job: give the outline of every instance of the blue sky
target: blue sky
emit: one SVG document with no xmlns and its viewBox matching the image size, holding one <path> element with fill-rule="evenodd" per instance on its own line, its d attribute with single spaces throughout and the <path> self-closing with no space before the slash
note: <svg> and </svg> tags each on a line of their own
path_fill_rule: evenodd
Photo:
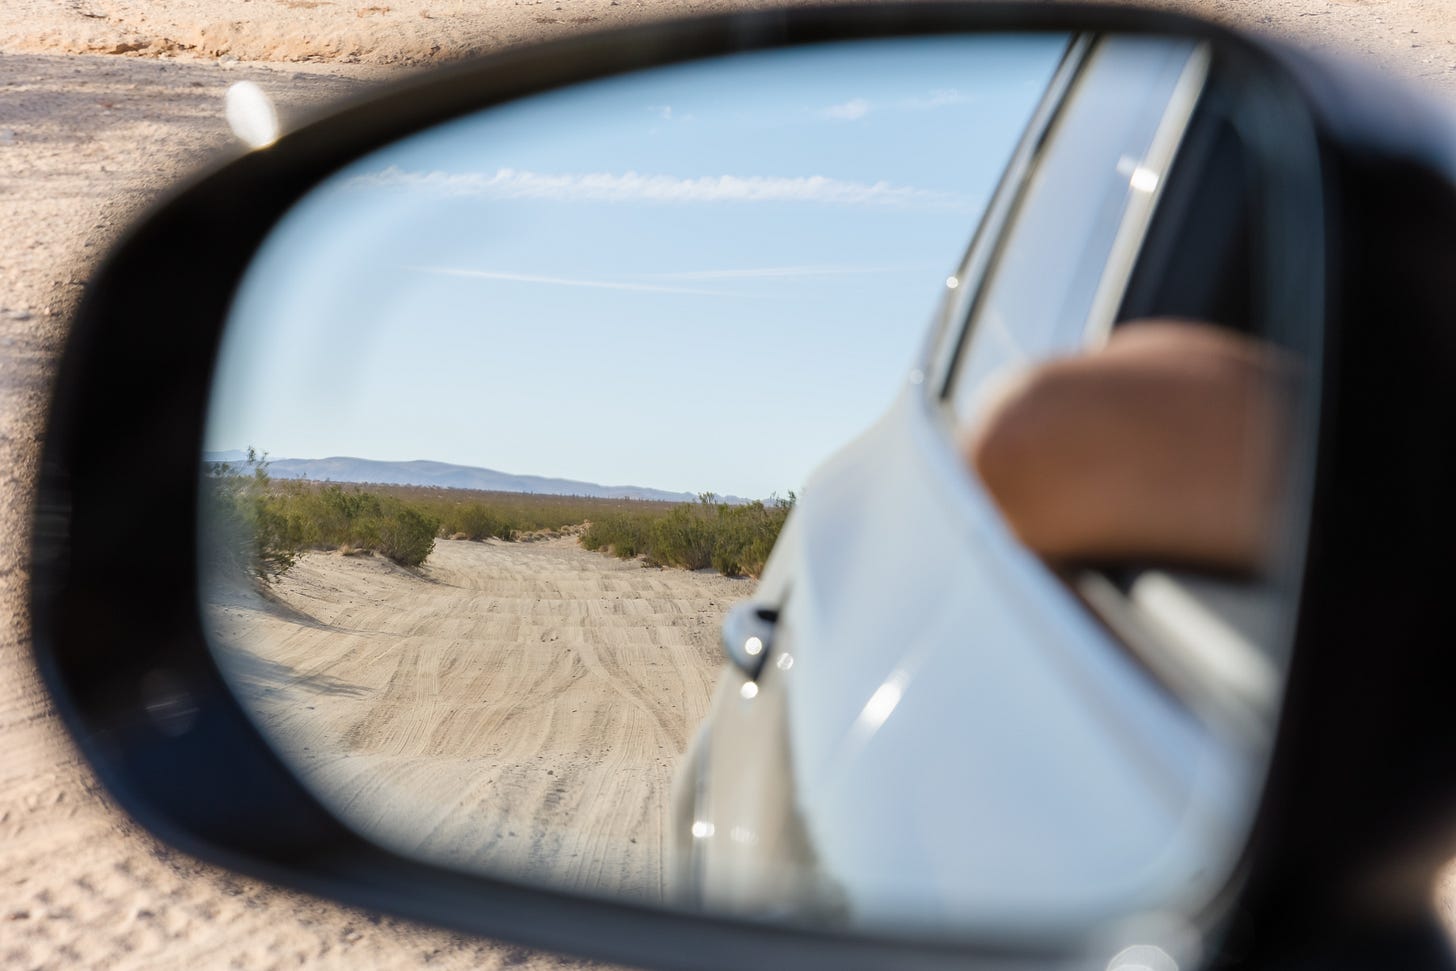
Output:
<svg viewBox="0 0 1456 971">
<path fill-rule="evenodd" d="M 347 455 L 386 460 L 428 459 L 597 482 L 758 497 L 801 487 L 814 466 L 868 425 L 895 394 L 1002 170 L 1064 47 L 1063 38 L 1002 36 L 865 42 L 738 56 L 630 75 L 520 101 L 431 130 L 364 158 L 311 193 L 279 224 L 245 279 L 225 337 L 207 433 L 207 449 L 257 447 L 281 458 Z"/>
</svg>

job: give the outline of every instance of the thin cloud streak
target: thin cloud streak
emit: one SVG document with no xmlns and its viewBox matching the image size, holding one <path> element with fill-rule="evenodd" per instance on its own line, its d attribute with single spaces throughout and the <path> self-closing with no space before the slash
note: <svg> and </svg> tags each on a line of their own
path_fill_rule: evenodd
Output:
<svg viewBox="0 0 1456 971">
<path fill-rule="evenodd" d="M 901 209 L 945 209 L 975 211 L 972 200 L 962 194 L 895 185 L 885 181 L 867 183 L 816 176 L 789 177 L 720 175 L 689 178 L 635 173 L 581 173 L 551 174 L 502 168 L 493 173 L 460 173 L 411 171 L 392 166 L 377 173 L 353 177 L 347 184 L 350 188 L 419 189 L 446 196 L 555 201 L 642 202 L 666 204 L 748 202 L 809 203 Z"/>
<path fill-rule="evenodd" d="M 833 276 L 896 272 L 906 270 L 906 266 L 806 265 L 802 266 L 789 266 L 690 271 L 650 274 L 646 275 L 649 279 L 674 280 L 750 279 L 757 278 L 796 278 L 822 276 Z"/>
<path fill-rule="evenodd" d="M 656 105 L 649 106 L 648 110 L 657 115 L 660 120 L 667 122 L 691 122 L 695 120 L 695 116 L 691 114 L 681 114 L 675 113 L 671 105 Z"/>
<path fill-rule="evenodd" d="M 714 290 L 641 283 L 578 279 L 503 271 L 496 271 L 438 266 L 405 266 L 406 270 L 443 276 L 556 286 L 711 296 L 738 296 L 730 291 Z"/>
<path fill-rule="evenodd" d="M 920 112 L 972 103 L 978 100 L 976 95 L 951 88 L 933 89 L 923 96 L 904 98 L 887 107 L 892 111 Z M 864 98 L 854 98 L 845 102 L 829 106 L 819 111 L 822 116 L 837 121 L 858 121 L 884 105 L 877 106 Z"/>
<path fill-rule="evenodd" d="M 916 111 L 933 110 L 938 108 L 968 104 L 979 100 L 975 94 L 964 92 L 951 88 L 933 90 L 924 97 L 908 99 L 901 104 L 904 109 Z"/>
</svg>

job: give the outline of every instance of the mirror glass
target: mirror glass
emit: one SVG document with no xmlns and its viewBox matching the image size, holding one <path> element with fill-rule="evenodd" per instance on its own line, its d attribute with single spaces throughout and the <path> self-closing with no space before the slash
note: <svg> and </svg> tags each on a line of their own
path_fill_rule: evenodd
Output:
<svg viewBox="0 0 1456 971">
<path fill-rule="evenodd" d="M 823 925 L 946 935 L 1081 927 L 1138 912 L 1184 912 L 1213 893 L 1232 869 L 1258 795 L 1292 627 L 1311 436 L 1305 402 L 1316 383 L 1297 321 L 1275 321 L 1262 241 L 1273 221 L 1236 85 L 1222 84 L 1207 50 L 1187 40 L 997 34 L 820 45 L 712 59 L 599 80 L 481 111 L 377 150 L 319 184 L 286 215 L 255 257 L 236 298 L 218 360 L 201 475 L 201 603 L 215 656 L 260 729 L 320 800 L 357 832 L 396 851 L 455 868 L 632 901 Z"/>
</svg>

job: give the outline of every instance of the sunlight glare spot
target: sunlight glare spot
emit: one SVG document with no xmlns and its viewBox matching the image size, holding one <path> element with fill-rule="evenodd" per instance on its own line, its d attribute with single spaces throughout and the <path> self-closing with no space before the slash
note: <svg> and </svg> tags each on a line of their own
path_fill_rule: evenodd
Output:
<svg viewBox="0 0 1456 971">
<path fill-rule="evenodd" d="M 902 698 L 905 678 L 898 672 L 880 686 L 866 703 L 857 721 L 858 728 L 867 733 L 872 733 L 878 730 L 888 718 Z"/>
<path fill-rule="evenodd" d="M 241 81 L 229 86 L 225 96 L 225 117 L 230 128 L 237 137 L 252 149 L 266 148 L 278 139 L 280 132 L 278 116 L 269 97 L 255 82 Z"/>
<path fill-rule="evenodd" d="M 1139 192 L 1152 193 L 1157 187 L 1160 181 L 1159 174 L 1148 168 L 1139 166 L 1132 173 L 1130 177 L 1131 188 Z"/>
<path fill-rule="evenodd" d="M 1107 971 L 1179 971 L 1179 966 L 1175 959 L 1161 948 L 1153 945 L 1136 945 L 1127 948 L 1115 955 L 1107 966 Z"/>
</svg>

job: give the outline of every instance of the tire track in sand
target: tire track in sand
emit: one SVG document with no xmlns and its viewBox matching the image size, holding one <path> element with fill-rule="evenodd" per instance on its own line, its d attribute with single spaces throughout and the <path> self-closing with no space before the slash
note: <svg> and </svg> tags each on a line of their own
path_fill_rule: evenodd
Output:
<svg viewBox="0 0 1456 971">
<path fill-rule="evenodd" d="M 496 871 L 585 891 L 659 898 L 667 795 L 676 761 L 707 707 L 720 664 L 716 632 L 725 608 L 751 591 L 751 582 L 674 570 L 656 570 L 590 553 L 568 539 L 532 544 L 441 542 L 417 574 L 372 557 L 306 554 L 267 599 L 247 590 L 211 590 L 207 599 L 218 651 L 234 685 L 272 742 L 323 799 L 357 830 L 400 851 L 456 867 Z"/>
</svg>

